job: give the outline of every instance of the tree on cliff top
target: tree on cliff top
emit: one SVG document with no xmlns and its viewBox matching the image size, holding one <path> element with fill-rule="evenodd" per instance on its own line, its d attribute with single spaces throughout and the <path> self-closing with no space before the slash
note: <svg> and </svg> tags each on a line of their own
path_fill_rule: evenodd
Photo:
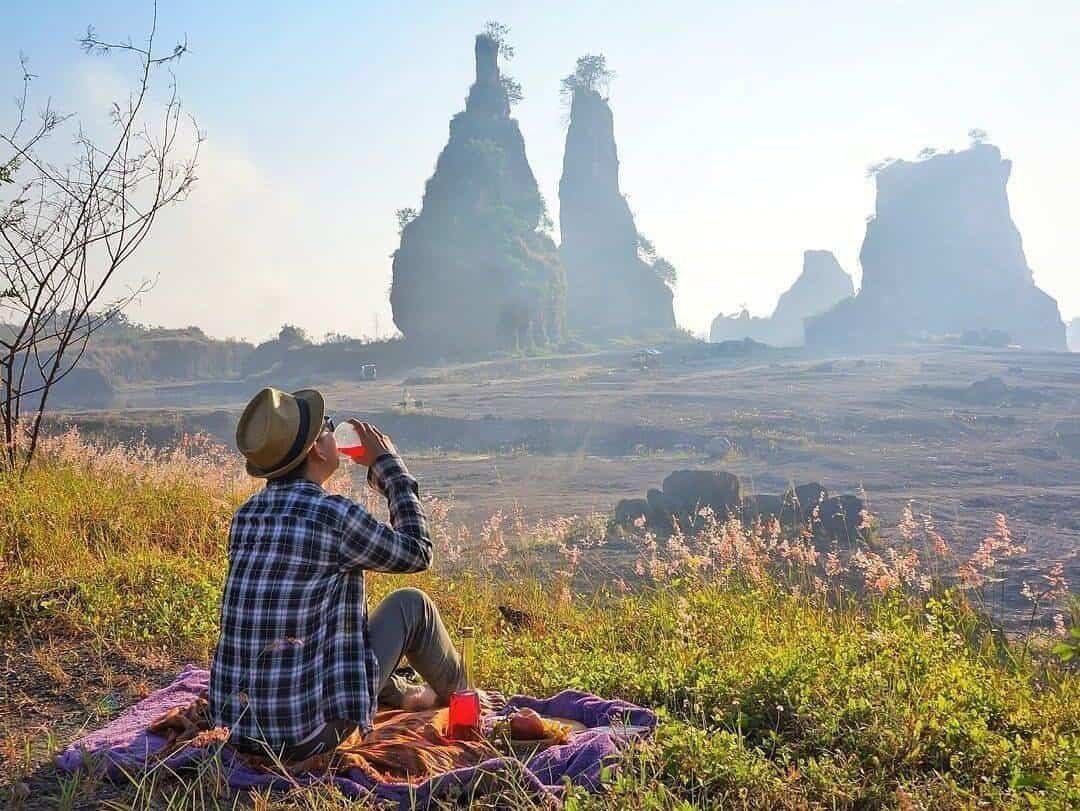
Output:
<svg viewBox="0 0 1080 811">
<path fill-rule="evenodd" d="M 496 45 L 498 54 L 502 59 L 508 61 L 514 59 L 515 49 L 509 41 L 510 27 L 493 20 L 485 24 L 479 36 L 486 38 Z M 523 91 L 520 83 L 512 77 L 506 74 L 500 74 L 499 80 L 504 92 L 511 107 L 523 100 Z"/>
<path fill-rule="evenodd" d="M 494 42 L 498 47 L 498 52 L 501 57 L 508 61 L 514 59 L 515 51 L 509 41 L 510 27 L 493 20 L 486 22 L 480 35 Z"/>
<path fill-rule="evenodd" d="M 586 54 L 578 58 L 575 72 L 562 79 L 560 93 L 565 103 L 570 103 L 578 90 L 589 90 L 605 95 L 609 92 L 610 83 L 617 75 L 607 67 L 606 58 L 603 54 Z"/>
</svg>

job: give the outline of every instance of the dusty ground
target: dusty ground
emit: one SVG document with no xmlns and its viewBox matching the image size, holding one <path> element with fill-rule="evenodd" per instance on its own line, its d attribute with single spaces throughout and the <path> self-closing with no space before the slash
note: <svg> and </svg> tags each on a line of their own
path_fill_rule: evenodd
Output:
<svg viewBox="0 0 1080 811">
<path fill-rule="evenodd" d="M 61 775 L 51 758 L 84 731 L 101 726 L 121 710 L 172 680 L 183 662 L 167 653 L 143 650 L 136 654 L 98 648 L 92 640 L 61 635 L 55 638 L 32 638 L 19 635 L 0 637 L 0 705 L 4 710 L 0 717 L 0 801 L 21 809 L 99 808 L 103 802 L 120 795 L 120 789 L 106 782 L 79 780 Z"/>
<path fill-rule="evenodd" d="M 767 351 L 740 357 L 712 356 L 698 349 L 665 351 L 660 368 L 644 372 L 634 368 L 628 350 L 567 357 L 506 360 L 413 372 L 399 377 L 363 383 L 317 381 L 335 415 L 374 419 L 394 436 L 427 492 L 454 499 L 457 519 L 477 523 L 495 510 L 521 505 L 532 517 L 611 509 L 620 498 L 641 495 L 677 468 L 722 468 L 738 474 L 751 492 L 779 493 L 791 482 L 821 481 L 833 494 L 866 489 L 873 511 L 893 526 L 906 500 L 913 499 L 919 511 L 931 510 L 947 533 L 968 549 L 979 542 L 998 511 L 1005 513 L 1029 553 L 1015 568 L 1018 579 L 1063 559 L 1072 583 L 1080 583 L 1080 355 L 951 348 L 935 348 L 855 359 L 807 359 L 795 351 Z M 179 428 L 202 427 L 229 442 L 237 414 L 250 392 L 241 384 L 132 388 L 122 395 L 132 408 L 119 414 L 84 413 L 72 417 L 92 429 L 109 421 L 120 436 L 139 425 L 152 425 L 155 438 L 165 438 Z M 702 451 L 713 437 L 728 437 L 736 450 L 720 461 Z"/>
</svg>

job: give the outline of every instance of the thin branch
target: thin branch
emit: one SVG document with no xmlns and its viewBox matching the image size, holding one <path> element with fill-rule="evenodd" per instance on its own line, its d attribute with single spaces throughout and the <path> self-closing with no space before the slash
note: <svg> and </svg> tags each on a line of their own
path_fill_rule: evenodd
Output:
<svg viewBox="0 0 1080 811">
<path fill-rule="evenodd" d="M 98 311 L 118 270 L 147 239 L 162 208 L 185 199 L 193 184 L 203 136 L 193 120 L 194 143 L 191 153 L 185 160 L 174 159 L 180 143 L 182 107 L 170 67 L 170 95 L 157 130 L 143 120 L 155 68 L 177 62 L 188 50 L 186 38 L 165 55 L 156 54 L 157 3 L 145 45 L 99 38 L 90 27 L 80 45 L 89 53 L 127 52 L 139 59 L 140 73 L 124 106 L 113 104 L 114 138 L 103 146 L 80 128 L 75 131 L 76 157 L 68 166 L 56 166 L 41 157 L 40 147 L 67 119 L 47 105 L 36 128 L 26 133 L 32 75 L 23 59 L 23 95 L 16 103 L 19 117 L 9 133 L 0 133 L 0 143 L 11 148 L 11 158 L 0 166 L 0 180 L 7 182 L 16 170 L 28 173 L 28 179 L 0 209 L 0 417 L 5 445 L 2 463 L 25 470 L 35 452 L 52 389 L 82 362 L 93 335 L 152 285 L 146 281 Z M 27 426 L 20 425 L 23 411 L 33 414 Z"/>
</svg>

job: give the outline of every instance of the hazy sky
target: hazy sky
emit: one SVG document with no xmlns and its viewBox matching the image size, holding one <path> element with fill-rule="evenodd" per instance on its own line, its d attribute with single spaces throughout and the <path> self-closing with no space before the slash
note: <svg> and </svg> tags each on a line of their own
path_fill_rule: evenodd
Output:
<svg viewBox="0 0 1080 811">
<path fill-rule="evenodd" d="M 161 0 L 158 34 L 165 45 L 186 34 L 191 51 L 177 67 L 182 97 L 207 135 L 196 188 L 188 202 L 164 214 L 150 240 L 127 268 L 125 283 L 156 275 L 158 284 L 129 314 L 136 320 L 170 326 L 198 324 L 214 335 L 265 339 L 287 320 L 312 333 L 389 334 L 390 253 L 398 246 L 394 209 L 419 205 L 424 185 L 448 136 L 448 119 L 462 109 L 473 72 L 472 38 L 488 18 L 509 24 L 518 56 L 504 68 L 522 83 L 526 99 L 515 108 L 533 170 L 555 216 L 566 125 L 558 85 L 583 52 L 603 52 L 618 75 L 611 92 L 623 185 L 640 228 L 679 270 L 675 309 L 679 324 L 700 333 L 717 313 L 745 305 L 765 315 L 799 272 L 803 249 L 830 249 L 859 284 L 857 254 L 874 200 L 866 165 L 885 156 L 912 157 L 923 147 L 963 148 L 969 128 L 981 126 L 1014 164 L 1008 195 L 1037 283 L 1057 298 L 1065 318 L 1080 315 L 1080 234 L 1075 200 L 1079 188 L 1080 2 L 866 2 L 584 2 L 563 5 L 503 2 L 406 3 Z M 38 101 L 50 94 L 62 108 L 99 117 L 131 78 L 131 64 L 118 57 L 85 56 L 75 42 L 90 23 L 105 37 L 143 36 L 149 24 L 151 3 L 140 0 L 43 0 L 13 4 L 0 27 L 0 99 L 10 99 L 18 89 L 20 50 L 30 58 Z M 0 107 L 5 127 L 14 111 Z"/>
</svg>

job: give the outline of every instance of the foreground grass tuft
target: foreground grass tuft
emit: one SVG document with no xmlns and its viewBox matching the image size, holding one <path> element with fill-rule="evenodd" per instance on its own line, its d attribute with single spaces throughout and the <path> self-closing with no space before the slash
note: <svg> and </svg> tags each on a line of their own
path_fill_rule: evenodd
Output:
<svg viewBox="0 0 1080 811">
<path fill-rule="evenodd" d="M 674 576 L 626 590 L 621 579 L 569 584 L 541 560 L 499 571 L 533 573 L 494 577 L 464 559 L 457 568 L 410 577 L 372 577 L 372 599 L 405 584 L 429 590 L 452 629 L 468 624 L 480 627 L 477 669 L 481 683 L 508 692 L 549 694 L 570 686 L 659 708 L 663 722 L 655 738 L 610 769 L 602 796 L 573 795 L 570 808 L 673 808 L 726 806 L 756 808 L 1076 807 L 1080 802 L 1080 677 L 1060 662 L 985 632 L 980 617 L 950 591 L 919 599 L 896 592 L 867 602 L 837 592 L 795 588 L 771 579 Z M 42 671 L 59 683 L 73 678 L 47 656 L 57 640 L 126 657 L 206 661 L 215 639 L 219 596 L 225 568 L 224 542 L 231 512 L 252 489 L 227 459 L 200 445 L 162 456 L 146 449 L 97 451 L 71 436 L 51 443 L 24 481 L 0 473 L 0 611 L 9 645 L 34 650 Z M 57 779 L 45 788 L 60 805 L 99 801 L 104 791 L 113 807 L 233 807 L 219 776 L 208 771 L 117 790 L 82 781 Z M 39 732 L 19 728 L 14 696 L 8 696 L 0 751 L 10 800 L 18 803 L 35 768 L 39 782 L 48 750 L 64 746 L 76 727 Z M 323 791 L 247 798 L 243 802 L 262 808 L 364 807 Z M 535 621 L 519 630 L 507 627 L 496 608 L 504 603 L 528 609 Z M 528 801 L 508 785 L 500 805 L 528 808 Z M 120 707 L 99 705 L 85 718 L 100 724 Z"/>
</svg>

